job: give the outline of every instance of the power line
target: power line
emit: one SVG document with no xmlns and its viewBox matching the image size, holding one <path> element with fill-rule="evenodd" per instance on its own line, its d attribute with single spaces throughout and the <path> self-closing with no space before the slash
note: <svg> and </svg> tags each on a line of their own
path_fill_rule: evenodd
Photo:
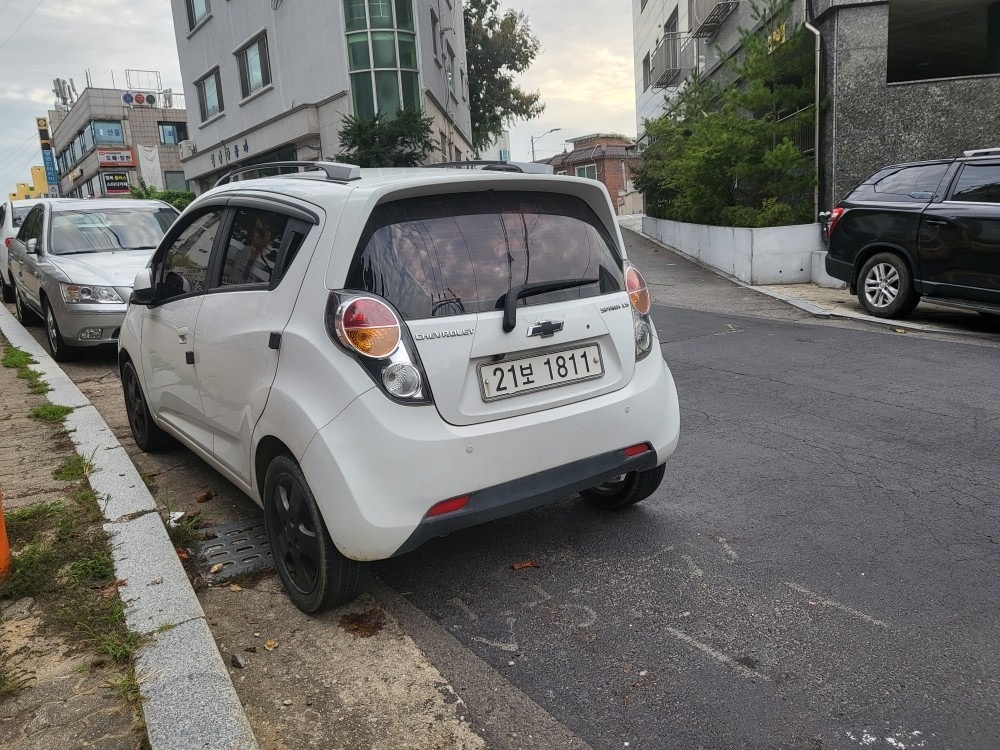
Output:
<svg viewBox="0 0 1000 750">
<path fill-rule="evenodd" d="M 10 162 L 19 159 L 23 160 L 28 152 L 31 151 L 34 158 L 34 150 L 31 143 L 26 143 L 12 153 L 6 158 L 0 161 L 0 167 L 7 165 Z"/>
<path fill-rule="evenodd" d="M 46 0 L 39 0 L 38 4 L 34 7 L 15 29 L 0 43 L 0 49 L 2 49 L 6 44 L 21 28 L 34 14 Z"/>
<path fill-rule="evenodd" d="M 0 157 L 0 164 L 6 161 L 17 152 L 21 151 L 29 144 L 36 141 L 38 137 L 37 134 L 33 134 L 22 144 L 13 148 L 6 154 Z"/>
</svg>

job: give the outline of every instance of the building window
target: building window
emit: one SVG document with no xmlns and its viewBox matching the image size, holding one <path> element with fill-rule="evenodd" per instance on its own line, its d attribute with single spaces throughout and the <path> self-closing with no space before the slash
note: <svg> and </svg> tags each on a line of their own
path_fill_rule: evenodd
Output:
<svg viewBox="0 0 1000 750">
<path fill-rule="evenodd" d="M 596 164 L 590 164 L 585 166 L 575 167 L 575 176 L 597 180 L 597 175 Z"/>
<path fill-rule="evenodd" d="M 161 144 L 170 145 L 175 145 L 188 138 L 187 128 L 186 123 L 176 122 L 161 122 L 158 124 L 159 132 L 159 139 Z"/>
<path fill-rule="evenodd" d="M 651 81 L 650 55 L 646 54 L 642 61 L 642 70 L 643 92 L 649 89 Z"/>
<path fill-rule="evenodd" d="M 455 55 L 450 45 L 447 45 L 447 78 L 449 91 L 453 96 L 455 93 Z"/>
<path fill-rule="evenodd" d="M 190 191 L 190 183 L 186 180 L 183 171 L 164 171 L 164 179 L 165 189 L 169 191 Z"/>
<path fill-rule="evenodd" d="M 240 75 L 242 94 L 243 98 L 271 84 L 266 34 L 262 34 L 237 53 Z"/>
<path fill-rule="evenodd" d="M 439 21 L 438 17 L 432 8 L 430 12 L 431 18 L 433 52 L 436 59 L 439 54 L 438 37 L 440 32 L 439 29 Z"/>
<path fill-rule="evenodd" d="M 390 119 L 401 109 L 419 109 L 420 105 L 416 36 L 413 30 L 412 0 L 368 0 L 366 4 L 355 0 L 344 0 L 346 16 L 348 20 L 347 48 L 354 116 L 371 119 L 377 113 Z"/>
<path fill-rule="evenodd" d="M 963 3 L 960 11 L 953 7 L 954 3 L 933 3 L 921 4 L 894 2 L 888 3 L 887 79 L 889 83 L 900 83 L 913 81 L 1000 73 L 1000 39 L 1000 12 L 996 3 L 984 2 Z"/>
<path fill-rule="evenodd" d="M 204 78 L 196 83 L 199 100 L 201 118 L 203 122 L 224 111 L 224 105 L 219 70 L 215 69 Z"/>
<path fill-rule="evenodd" d="M 124 144 L 124 136 L 121 121 L 98 121 L 96 120 L 92 122 L 94 139 L 99 144 Z M 74 142 L 78 149 L 82 143 L 82 139 Z"/>
<path fill-rule="evenodd" d="M 189 28 L 192 29 L 208 15 L 210 8 L 208 0 L 186 0 L 187 10 L 189 22 Z"/>
</svg>

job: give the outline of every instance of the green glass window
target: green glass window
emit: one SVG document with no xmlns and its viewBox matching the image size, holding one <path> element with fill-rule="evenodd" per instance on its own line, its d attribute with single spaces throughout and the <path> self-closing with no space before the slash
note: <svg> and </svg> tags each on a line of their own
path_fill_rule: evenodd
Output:
<svg viewBox="0 0 1000 750">
<path fill-rule="evenodd" d="M 349 63 L 350 70 L 365 70 L 371 68 L 367 33 L 356 33 L 347 35 Z"/>
<path fill-rule="evenodd" d="M 367 23 L 365 7 L 365 0 L 344 0 L 346 29 L 349 31 L 361 30 L 367 28 Z"/>
<path fill-rule="evenodd" d="M 397 62 L 395 44 L 395 34 L 392 32 L 371 32 L 372 46 L 373 67 L 378 68 L 382 68 L 397 67 Z"/>
<path fill-rule="evenodd" d="M 398 72 L 394 71 L 376 71 L 375 76 L 379 112 L 384 116 L 391 118 L 395 116 L 400 107 Z"/>
<path fill-rule="evenodd" d="M 414 20 L 411 0 L 395 0 L 396 18 L 396 27 L 400 29 L 414 30 Z"/>
<path fill-rule="evenodd" d="M 375 108 L 373 91 L 371 77 L 371 73 L 366 71 L 362 73 L 352 73 L 350 77 L 354 108 L 354 116 L 362 118 L 372 118 L 375 114 Z"/>
<path fill-rule="evenodd" d="M 368 0 L 368 5 L 370 21 L 369 28 L 393 28 L 392 7 L 391 0 Z"/>
<path fill-rule="evenodd" d="M 402 71 L 401 73 L 403 109 L 420 109 L 420 103 L 418 75 L 416 72 Z"/>
<path fill-rule="evenodd" d="M 416 49 L 415 34 L 398 33 L 399 59 L 399 68 L 417 70 L 417 53 Z"/>
</svg>

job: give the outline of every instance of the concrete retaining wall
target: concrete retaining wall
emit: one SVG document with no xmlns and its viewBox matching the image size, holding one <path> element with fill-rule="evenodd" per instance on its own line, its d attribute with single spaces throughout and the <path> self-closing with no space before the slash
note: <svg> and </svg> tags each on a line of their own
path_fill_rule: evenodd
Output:
<svg viewBox="0 0 1000 750">
<path fill-rule="evenodd" d="M 812 282 L 824 287 L 842 288 L 844 283 L 826 274 L 824 265 L 825 247 L 822 242 L 818 224 L 760 228 L 723 227 L 683 223 L 644 216 L 642 220 L 643 233 L 672 248 L 728 275 L 752 285 L 794 284 Z"/>
</svg>

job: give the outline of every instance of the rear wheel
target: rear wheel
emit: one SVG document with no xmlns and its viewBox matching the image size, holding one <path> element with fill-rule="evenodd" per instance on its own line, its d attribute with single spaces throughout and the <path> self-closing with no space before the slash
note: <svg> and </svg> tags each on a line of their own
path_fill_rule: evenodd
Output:
<svg viewBox="0 0 1000 750">
<path fill-rule="evenodd" d="M 266 528 L 275 567 L 292 602 L 305 613 L 318 613 L 351 601 L 361 592 L 368 572 L 368 564 L 346 558 L 337 550 L 330 537 L 313 495 L 298 464 L 288 456 L 278 455 L 270 464 L 266 472 L 263 501 Z"/>
<path fill-rule="evenodd" d="M 665 473 L 665 463 L 649 470 L 630 472 L 579 493 L 588 503 L 601 508 L 615 510 L 626 508 L 647 498 L 657 489 L 661 482 Z"/>
<path fill-rule="evenodd" d="M 34 326 L 39 320 L 37 315 L 25 305 L 21 296 L 15 288 L 14 291 L 14 299 L 16 316 L 23 326 Z"/>
<path fill-rule="evenodd" d="M 145 452 L 151 452 L 161 448 L 168 442 L 168 435 L 156 425 L 152 418 L 142 391 L 137 373 L 132 362 L 127 362 L 122 369 L 122 377 L 123 394 L 130 428 L 134 439 L 138 447 Z"/>
<path fill-rule="evenodd" d="M 860 302 L 867 312 L 875 316 L 885 318 L 902 318 L 910 314 L 920 300 L 913 286 L 911 272 L 908 265 L 900 256 L 888 252 L 876 254 L 865 263 L 859 275 L 858 296 Z"/>
<path fill-rule="evenodd" d="M 47 300 L 43 300 L 42 305 L 46 327 L 46 336 L 50 352 L 53 358 L 58 362 L 65 362 L 76 358 L 78 351 L 74 348 L 67 345 L 61 335 L 53 309 Z"/>
<path fill-rule="evenodd" d="M 6 282 L 6 272 L 2 269 L 0 269 L 0 294 L 4 303 L 9 303 L 14 301 L 14 291 L 12 286 Z"/>
</svg>

